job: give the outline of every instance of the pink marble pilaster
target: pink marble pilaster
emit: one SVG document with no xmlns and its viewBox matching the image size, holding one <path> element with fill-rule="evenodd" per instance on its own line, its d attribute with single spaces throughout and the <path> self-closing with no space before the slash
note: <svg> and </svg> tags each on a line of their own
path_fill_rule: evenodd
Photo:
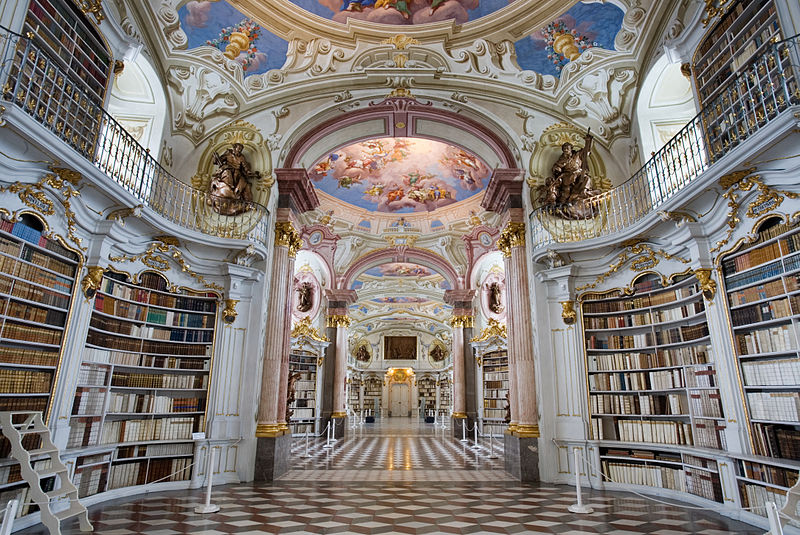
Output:
<svg viewBox="0 0 800 535">
<path fill-rule="evenodd" d="M 445 291 L 444 301 L 453 307 L 453 315 L 450 321 L 452 328 L 453 396 L 453 418 L 467 418 L 466 395 L 466 388 L 464 332 L 465 327 L 469 328 L 473 326 L 474 320 L 472 306 L 472 300 L 475 295 L 475 290 L 457 289 Z"/>
<path fill-rule="evenodd" d="M 326 290 L 326 296 L 328 303 L 327 327 L 336 327 L 335 356 L 333 394 L 333 401 L 332 418 L 346 418 L 346 405 L 347 353 L 348 346 L 347 329 L 351 321 L 348 316 L 349 306 L 357 300 L 357 293 L 353 290 Z"/>
</svg>

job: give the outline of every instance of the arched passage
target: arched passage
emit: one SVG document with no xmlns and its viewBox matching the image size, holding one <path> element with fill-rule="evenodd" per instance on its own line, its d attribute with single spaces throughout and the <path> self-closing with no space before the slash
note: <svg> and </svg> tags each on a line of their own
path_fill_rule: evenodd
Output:
<svg viewBox="0 0 800 535">
<path fill-rule="evenodd" d="M 338 279 L 340 289 L 346 289 L 350 287 L 357 276 L 369 268 L 388 262 L 414 262 L 433 269 L 441 274 L 453 289 L 459 289 L 463 287 L 463 278 L 459 276 L 447 260 L 429 251 L 410 247 L 408 248 L 390 248 L 373 251 L 356 260 Z"/>
</svg>

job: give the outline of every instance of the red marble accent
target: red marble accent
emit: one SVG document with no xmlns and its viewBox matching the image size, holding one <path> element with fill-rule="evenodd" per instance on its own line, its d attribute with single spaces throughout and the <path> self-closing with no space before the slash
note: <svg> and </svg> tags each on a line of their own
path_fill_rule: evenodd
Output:
<svg viewBox="0 0 800 535">
<path fill-rule="evenodd" d="M 476 294 L 475 289 L 454 289 L 452 290 L 446 290 L 444 293 L 443 300 L 448 304 L 453 306 L 453 316 L 473 315 L 472 302 Z"/>
<path fill-rule="evenodd" d="M 485 193 L 484 197 L 481 203 L 481 207 L 488 211 L 497 212 L 502 212 L 512 207 L 514 196 L 520 196 L 522 192 L 524 183 L 523 180 L 524 171 L 520 169 L 505 169 L 499 168 L 495 169 Z"/>
<path fill-rule="evenodd" d="M 347 315 L 349 312 L 349 306 L 357 301 L 357 293 L 355 290 L 347 289 L 329 289 L 325 291 L 325 296 L 328 302 L 327 315 Z"/>
<path fill-rule="evenodd" d="M 277 168 L 275 172 L 278 184 L 279 198 L 279 206 L 288 206 L 298 213 L 303 213 L 314 209 L 319 206 L 319 201 L 306 170 L 302 168 Z"/>
<path fill-rule="evenodd" d="M 429 251 L 410 247 L 392 248 L 378 250 L 368 253 L 353 263 L 338 281 L 340 288 L 349 288 L 358 275 L 372 267 L 389 262 L 407 262 L 416 263 L 430 268 L 441 274 L 454 289 L 463 288 L 464 284 L 463 278 L 458 275 L 448 261 L 436 254 Z"/>
</svg>

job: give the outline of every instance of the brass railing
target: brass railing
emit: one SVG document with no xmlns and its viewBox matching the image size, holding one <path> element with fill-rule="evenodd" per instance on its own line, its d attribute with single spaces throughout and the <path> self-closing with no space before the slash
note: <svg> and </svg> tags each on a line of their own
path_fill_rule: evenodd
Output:
<svg viewBox="0 0 800 535">
<path fill-rule="evenodd" d="M 720 95 L 707 105 L 639 170 L 627 181 L 614 189 L 586 199 L 579 207 L 539 206 L 530 216 L 530 238 L 535 248 L 557 243 L 573 242 L 612 235 L 641 220 L 693 181 L 715 163 L 791 106 L 800 104 L 797 70 L 799 40 L 796 36 L 773 44 L 765 54 L 753 60 L 736 76 L 732 78 Z M 569 219 L 565 214 L 588 214 L 588 219 Z"/>
<path fill-rule="evenodd" d="M 171 222 L 188 229 L 219 237 L 249 240 L 260 243 L 267 243 L 267 208 L 255 202 L 245 203 L 248 210 L 237 216 L 223 216 L 210 209 L 213 203 L 217 207 L 226 201 L 182 182 L 173 176 L 129 133 L 119 124 L 85 88 L 83 83 L 69 75 L 61 59 L 53 57 L 30 40 L 0 26 L 0 98 L 23 111 L 75 150 L 123 188 L 142 204 Z"/>
</svg>

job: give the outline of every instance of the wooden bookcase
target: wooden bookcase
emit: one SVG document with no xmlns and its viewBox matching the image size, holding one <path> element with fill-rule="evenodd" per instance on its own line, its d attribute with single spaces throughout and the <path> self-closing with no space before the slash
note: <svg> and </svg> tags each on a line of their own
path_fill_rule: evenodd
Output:
<svg viewBox="0 0 800 535">
<path fill-rule="evenodd" d="M 132 282 L 124 275 L 107 271 L 93 302 L 93 309 L 73 405 L 66 454 L 77 456 L 74 481 L 82 496 L 158 481 L 184 481 L 190 478 L 194 447 L 191 433 L 204 431 L 207 394 L 212 359 L 218 297 L 212 293 L 171 288 L 163 276 L 145 271 L 138 282 Z"/>
<path fill-rule="evenodd" d="M 360 374 L 356 372 L 351 375 L 347 386 L 347 403 L 349 408 L 355 413 L 360 415 L 360 412 L 362 408 L 360 402 L 360 393 L 362 382 Z"/>
<path fill-rule="evenodd" d="M 376 376 L 367 376 L 364 381 L 365 386 L 364 393 L 364 402 L 363 413 L 365 417 L 367 416 L 378 417 L 382 415 L 377 411 L 380 411 L 383 386 L 383 382 L 381 378 Z"/>
<path fill-rule="evenodd" d="M 734 77 L 742 68 L 763 55 L 773 38 L 781 39 L 781 30 L 773 0 L 739 0 L 731 4 L 727 11 L 705 37 L 697 49 L 693 63 L 693 69 L 701 102 L 705 104 L 722 94 L 723 88 L 730 86 Z"/>
<path fill-rule="evenodd" d="M 709 452 L 726 449 L 724 430 L 725 421 L 706 318 L 705 301 L 694 275 L 677 275 L 665 287 L 660 276 L 648 274 L 635 279 L 630 294 L 619 290 L 583 295 L 582 311 L 587 363 L 590 409 L 591 437 L 599 442 L 601 465 L 612 483 L 644 485 L 691 493 L 718 502 L 723 501 L 716 455 Z"/>
<path fill-rule="evenodd" d="M 31 215 L 23 215 L 21 220 L 14 223 L 0 216 L 0 411 L 41 411 L 47 422 L 55 388 L 56 373 L 60 365 L 66 329 L 69 321 L 70 309 L 81 262 L 80 256 L 64 247 L 55 239 L 42 236 L 43 225 Z M 10 444 L 3 436 L 0 440 L 0 504 L 16 498 L 20 503 L 17 518 L 38 509 L 28 501 L 28 485 L 22 480 L 19 463 L 9 458 Z M 40 447 L 39 436 L 30 436 L 22 442 L 28 450 Z M 43 488 L 52 487 L 54 477 L 43 480 Z"/>
<path fill-rule="evenodd" d="M 418 395 L 420 400 L 425 402 L 423 407 L 422 405 L 422 416 L 434 418 L 436 414 L 436 378 L 429 375 L 422 375 L 417 381 Z"/>
<path fill-rule="evenodd" d="M 294 350 L 289 357 L 289 367 L 290 373 L 298 373 L 299 376 L 295 383 L 295 398 L 289 408 L 293 411 L 289 423 L 290 428 L 293 434 L 315 433 L 317 415 L 317 356 L 309 352 Z"/>
<path fill-rule="evenodd" d="M 439 417 L 449 417 L 452 410 L 452 382 L 450 376 L 444 376 L 439 379 L 440 398 L 439 409 Z"/>
<path fill-rule="evenodd" d="M 507 426 L 505 421 L 508 389 L 508 358 L 506 349 L 484 353 L 482 357 L 482 413 L 483 433 L 497 435 L 502 435 Z"/>
</svg>

